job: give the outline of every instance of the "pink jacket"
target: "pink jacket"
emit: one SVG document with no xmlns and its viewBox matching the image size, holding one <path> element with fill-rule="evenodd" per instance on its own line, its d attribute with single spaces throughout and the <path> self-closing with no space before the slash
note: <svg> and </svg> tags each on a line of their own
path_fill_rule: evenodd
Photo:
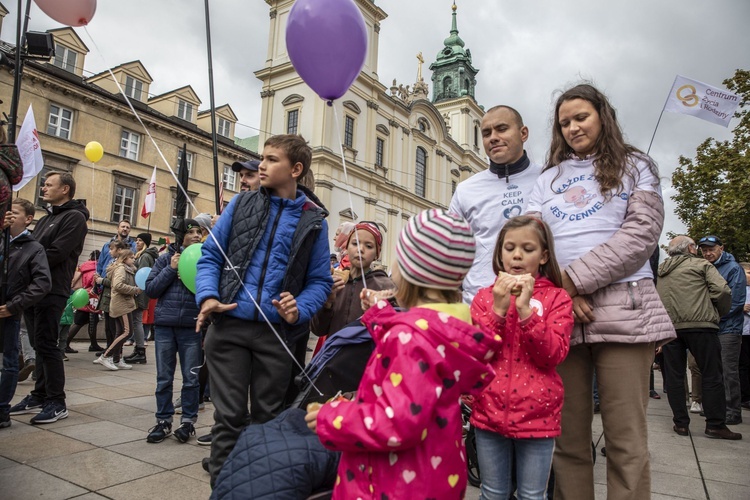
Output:
<svg viewBox="0 0 750 500">
<path fill-rule="evenodd" d="M 382 300 L 364 315 L 362 320 L 368 327 L 376 344 L 358 389 L 357 401 L 328 403 L 321 408 L 317 421 L 318 437 L 327 448 L 342 451 L 333 499 L 362 499 L 464 498 L 467 476 L 459 401 L 460 394 L 476 393 L 493 379 L 494 373 L 488 363 L 500 345 L 492 336 L 470 325 L 468 307 L 463 304 L 444 304 L 414 308 L 406 312 L 398 312 Z M 452 315 L 460 312 L 464 321 Z"/>
<path fill-rule="evenodd" d="M 569 265 L 565 270 L 576 287 L 579 294 L 584 295 L 593 307 L 595 321 L 588 324 L 576 323 L 571 339 L 571 346 L 583 343 L 617 342 L 622 343 L 644 343 L 655 342 L 660 345 L 677 337 L 671 321 L 657 293 L 652 280 L 644 279 L 636 282 L 614 283 L 633 274 L 647 261 L 656 247 L 662 230 L 664 218 L 664 209 L 662 197 L 653 192 L 638 190 L 631 194 L 622 227 L 608 240 L 594 248 Z M 526 214 L 539 217 L 539 212 Z"/>
<path fill-rule="evenodd" d="M 548 438 L 560 435 L 561 412 L 564 394 L 562 381 L 555 368 L 566 358 L 569 350 L 570 335 L 573 327 L 572 301 L 564 289 L 556 287 L 545 277 L 536 278 L 532 300 L 537 301 L 536 307 L 539 312 L 520 322 L 515 307 L 515 297 L 511 297 L 511 306 L 505 318 L 501 318 L 494 313 L 492 287 L 481 289 L 474 298 L 471 308 L 474 323 L 497 333 L 502 337 L 502 347 L 491 363 L 497 376 L 475 400 L 471 421 L 476 427 L 515 439 L 538 438 Z"/>
</svg>

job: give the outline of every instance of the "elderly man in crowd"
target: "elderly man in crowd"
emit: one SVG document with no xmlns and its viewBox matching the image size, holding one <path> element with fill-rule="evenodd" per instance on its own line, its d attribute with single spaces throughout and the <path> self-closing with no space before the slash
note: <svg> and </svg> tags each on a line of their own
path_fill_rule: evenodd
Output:
<svg viewBox="0 0 750 500">
<path fill-rule="evenodd" d="M 669 258 L 659 266 L 658 273 L 657 290 L 676 330 L 677 338 L 663 347 L 668 400 L 673 413 L 674 432 L 683 436 L 688 436 L 690 418 L 686 407 L 683 388 L 686 369 L 686 348 L 693 354 L 702 374 L 703 406 L 706 418 L 705 434 L 712 438 L 735 440 L 741 439 L 741 434 L 733 432 L 726 427 L 726 402 L 724 397 L 721 358 L 721 346 L 718 336 L 720 317 L 728 312 L 732 299 L 730 290 L 724 279 L 712 264 L 698 257 L 695 242 L 687 236 L 678 236 L 670 241 L 668 249 Z"/>
<path fill-rule="evenodd" d="M 726 425 L 737 425 L 742 423 L 740 393 L 739 363 L 743 325 L 743 309 L 746 298 L 746 280 L 745 273 L 732 254 L 725 252 L 721 239 L 716 236 L 710 235 L 700 239 L 698 245 L 705 259 L 712 263 L 726 281 L 731 291 L 731 306 L 728 312 L 722 316 L 719 326 L 719 339 L 721 346 L 721 354 L 726 402 Z"/>
</svg>

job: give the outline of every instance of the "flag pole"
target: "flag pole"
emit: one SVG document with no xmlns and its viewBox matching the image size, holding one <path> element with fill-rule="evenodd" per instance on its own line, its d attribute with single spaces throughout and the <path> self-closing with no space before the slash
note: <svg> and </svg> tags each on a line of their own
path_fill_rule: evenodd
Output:
<svg viewBox="0 0 750 500">
<path fill-rule="evenodd" d="M 20 97 L 23 62 L 21 55 L 26 38 L 25 34 L 30 16 L 31 0 L 27 0 L 23 27 L 21 20 L 21 13 L 23 9 L 23 0 L 18 0 L 16 36 L 14 83 L 11 102 L 11 113 L 8 126 L 8 143 L 15 144 L 16 137 L 17 113 Z M 3 260 L 0 272 L 0 305 L 5 305 L 7 299 L 10 243 L 10 227 L 3 229 Z M 4 341 L 5 319 L 0 317 L 0 352 L 3 352 Z M 3 221 L 6 212 L 11 210 L 12 202 L 12 194 L 6 206 L 1 206 Z"/>
<path fill-rule="evenodd" d="M 672 86 L 671 86 L 666 98 L 653 133 L 647 150 L 646 155 L 649 155 L 654 139 L 664 112 L 671 95 L 671 90 L 674 86 L 677 80 L 677 76 L 676 76 Z"/>
<path fill-rule="evenodd" d="M 208 71 L 209 82 L 210 104 L 211 128 L 214 175 L 214 183 L 216 214 L 221 213 L 219 183 L 218 147 L 217 142 L 216 120 L 215 105 L 212 60 L 211 37 L 209 10 L 209 0 L 205 0 L 205 12 L 206 28 Z"/>
<path fill-rule="evenodd" d="M 152 213 L 149 213 L 148 221 L 147 226 L 147 233 L 150 233 L 151 214 Z"/>
</svg>

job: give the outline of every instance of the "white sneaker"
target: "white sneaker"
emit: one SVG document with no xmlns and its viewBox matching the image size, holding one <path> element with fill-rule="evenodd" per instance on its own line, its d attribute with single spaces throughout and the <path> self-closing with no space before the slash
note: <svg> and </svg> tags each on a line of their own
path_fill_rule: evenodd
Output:
<svg viewBox="0 0 750 500">
<path fill-rule="evenodd" d="M 691 406 L 689 411 L 691 412 L 689 413 L 699 413 L 703 411 L 702 404 L 696 401 L 694 401 Z"/>
<path fill-rule="evenodd" d="M 129 370 L 133 368 L 132 365 L 127 364 L 122 358 L 121 358 L 119 362 L 115 365 L 118 369 Z"/>
<path fill-rule="evenodd" d="M 117 365 L 116 366 L 114 362 L 112 357 L 107 357 L 105 358 L 101 358 L 99 362 L 99 364 L 100 364 L 108 369 L 113 371 L 117 371 L 119 369 Z"/>
<path fill-rule="evenodd" d="M 101 355 L 97 357 L 93 360 L 93 364 L 101 364 L 102 359 L 104 358 L 104 354 L 101 354 Z"/>
</svg>

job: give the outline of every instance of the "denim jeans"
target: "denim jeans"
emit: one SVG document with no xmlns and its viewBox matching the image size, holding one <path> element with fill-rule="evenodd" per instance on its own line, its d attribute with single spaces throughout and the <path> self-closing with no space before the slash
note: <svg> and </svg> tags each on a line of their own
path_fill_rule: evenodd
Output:
<svg viewBox="0 0 750 500">
<path fill-rule="evenodd" d="M 516 499 L 521 500 L 547 500 L 546 491 L 550 473 L 555 443 L 554 438 L 513 439 L 505 437 L 497 433 L 476 429 L 477 451 L 482 483 L 480 493 L 480 499 L 493 500 L 506 500 L 511 497 L 513 480 L 512 475 L 514 461 L 516 465 Z"/>
<path fill-rule="evenodd" d="M 21 322 L 20 335 L 20 344 L 21 352 L 26 363 L 31 360 L 35 360 L 36 356 L 35 350 L 32 346 L 30 341 L 30 337 L 25 325 L 25 322 L 22 318 Z"/>
<path fill-rule="evenodd" d="M 157 386 L 155 394 L 157 404 L 156 419 L 171 422 L 174 414 L 173 397 L 173 386 L 177 357 L 179 355 L 180 364 L 183 381 L 181 392 L 181 398 L 183 411 L 181 422 L 196 423 L 199 403 L 199 373 L 200 367 L 203 362 L 201 344 L 201 334 L 195 332 L 193 327 L 168 327 L 156 325 L 154 337 L 157 372 Z"/>
<path fill-rule="evenodd" d="M 4 331 L 3 362 L 2 371 L 0 375 L 0 413 L 7 413 L 10 408 L 10 403 L 15 393 L 18 381 L 19 365 L 18 339 L 20 327 L 20 320 L 9 317 L 4 320 Z"/>
</svg>

